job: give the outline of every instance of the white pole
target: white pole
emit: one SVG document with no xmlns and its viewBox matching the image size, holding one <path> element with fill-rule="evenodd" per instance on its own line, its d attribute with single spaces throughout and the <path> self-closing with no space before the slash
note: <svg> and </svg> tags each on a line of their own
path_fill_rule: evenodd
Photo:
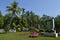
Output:
<svg viewBox="0 0 60 40">
<path fill-rule="evenodd" d="M 54 30 L 54 31 L 55 37 L 58 37 L 58 33 L 55 32 L 57 31 L 53 29 L 55 28 L 54 18 L 52 21 L 53 21 L 53 26 L 52 30 Z"/>
<path fill-rule="evenodd" d="M 55 26 L 54 19 L 52 19 L 53 23 L 53 27 L 52 30 L 54 30 Z"/>
</svg>

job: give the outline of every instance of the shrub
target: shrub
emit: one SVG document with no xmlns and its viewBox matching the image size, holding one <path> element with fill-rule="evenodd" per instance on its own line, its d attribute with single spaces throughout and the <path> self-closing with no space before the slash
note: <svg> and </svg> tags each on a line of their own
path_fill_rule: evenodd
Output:
<svg viewBox="0 0 60 40">
<path fill-rule="evenodd" d="M 44 30 L 42 29 L 40 29 L 39 32 L 44 32 Z"/>
<path fill-rule="evenodd" d="M 32 27 L 31 29 L 32 33 L 33 31 L 38 32 L 39 32 L 39 29 Z"/>
<path fill-rule="evenodd" d="M 52 30 L 47 30 L 44 32 L 49 32 L 50 33 L 55 31 Z"/>
<path fill-rule="evenodd" d="M 6 32 L 8 32 L 10 28 L 7 24 L 5 27 L 6 28 L 4 28 Z"/>
<path fill-rule="evenodd" d="M 22 28 L 17 28 L 17 32 L 18 30 L 20 33 L 21 29 Z"/>
</svg>

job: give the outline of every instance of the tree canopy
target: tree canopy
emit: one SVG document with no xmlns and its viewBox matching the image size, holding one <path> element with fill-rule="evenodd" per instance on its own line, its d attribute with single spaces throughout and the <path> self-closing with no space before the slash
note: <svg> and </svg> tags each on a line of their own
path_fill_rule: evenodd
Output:
<svg viewBox="0 0 60 40">
<path fill-rule="evenodd" d="M 21 8 L 19 7 L 17 2 L 15 0 L 11 5 L 6 7 L 6 9 L 8 13 L 3 16 L 2 14 L 3 14 L 0 10 L 0 28 L 7 28 L 11 29 L 10 28 L 18 30 L 18 28 L 21 28 L 22 31 L 23 27 L 25 28 L 29 28 L 30 31 L 31 28 L 44 29 L 44 30 L 47 29 L 49 30 L 52 29 L 52 21 L 51 22 L 49 21 L 47 22 L 46 20 L 52 20 L 52 19 L 53 17 L 46 15 L 44 15 L 41 17 L 37 15 L 32 11 L 27 10 L 29 11 L 25 11 L 25 8 Z M 54 18 L 55 20 L 55 25 L 57 28 L 60 27 L 60 15 L 59 15 Z M 9 27 L 7 27 L 7 26 L 8 26 Z"/>
</svg>

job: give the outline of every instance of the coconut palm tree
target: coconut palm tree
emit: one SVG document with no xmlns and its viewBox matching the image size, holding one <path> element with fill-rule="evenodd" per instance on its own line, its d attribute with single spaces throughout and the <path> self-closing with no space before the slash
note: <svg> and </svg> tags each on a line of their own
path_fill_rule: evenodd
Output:
<svg viewBox="0 0 60 40">
<path fill-rule="evenodd" d="M 15 1 L 10 5 L 12 6 L 7 6 L 7 11 L 11 13 L 12 13 L 12 14 L 11 20 L 9 25 L 10 27 L 15 16 L 19 15 L 21 10 L 22 9 L 18 7 L 18 3 Z"/>
</svg>

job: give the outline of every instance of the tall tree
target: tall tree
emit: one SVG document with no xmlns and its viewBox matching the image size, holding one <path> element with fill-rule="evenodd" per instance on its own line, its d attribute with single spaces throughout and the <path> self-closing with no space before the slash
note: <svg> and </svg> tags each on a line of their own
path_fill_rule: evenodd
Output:
<svg viewBox="0 0 60 40">
<path fill-rule="evenodd" d="M 55 18 L 55 27 L 58 33 L 60 30 L 60 15 L 57 15 Z"/>
<path fill-rule="evenodd" d="M 52 17 L 45 15 L 43 15 L 40 20 L 41 20 L 41 28 L 46 29 L 52 29 L 52 21 Z M 49 21 L 50 19 L 51 21 Z"/>
<path fill-rule="evenodd" d="M 0 10 L 0 28 L 3 28 L 4 22 L 4 18 Z"/>
<path fill-rule="evenodd" d="M 20 14 L 20 10 L 22 10 L 18 7 L 18 3 L 15 1 L 10 5 L 12 6 L 7 6 L 7 11 L 11 13 L 12 13 L 11 21 L 10 22 L 10 27 L 11 25 L 13 20 L 17 13 L 18 16 Z"/>
</svg>

